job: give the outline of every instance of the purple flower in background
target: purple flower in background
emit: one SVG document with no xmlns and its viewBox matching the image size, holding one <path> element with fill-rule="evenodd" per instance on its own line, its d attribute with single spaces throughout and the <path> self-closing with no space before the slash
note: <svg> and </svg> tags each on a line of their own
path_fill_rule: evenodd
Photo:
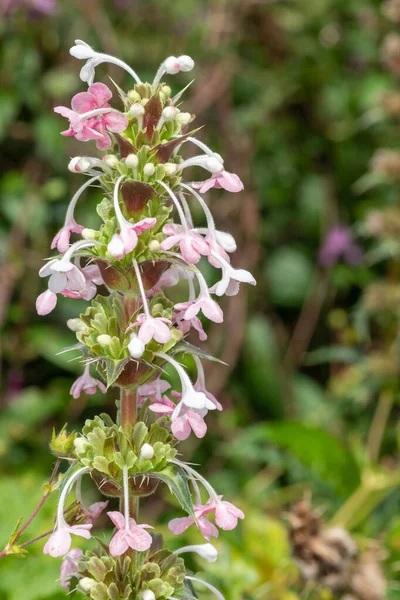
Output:
<svg viewBox="0 0 400 600">
<path fill-rule="evenodd" d="M 361 247 L 355 243 L 351 230 L 347 226 L 341 225 L 336 225 L 329 230 L 325 238 L 319 253 L 319 262 L 322 267 L 329 267 L 335 265 L 341 259 L 349 265 L 357 265 L 363 260 L 363 253 Z"/>
<path fill-rule="evenodd" d="M 37 13 L 48 15 L 53 14 L 56 10 L 56 0 L 5 0 L 5 1 L 2 7 L 2 13 L 12 12 L 20 7 L 24 7 L 32 10 Z"/>
</svg>

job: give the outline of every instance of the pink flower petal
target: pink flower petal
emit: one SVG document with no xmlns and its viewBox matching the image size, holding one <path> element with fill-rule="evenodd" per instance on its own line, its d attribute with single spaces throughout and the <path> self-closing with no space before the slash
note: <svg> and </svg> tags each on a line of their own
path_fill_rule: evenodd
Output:
<svg viewBox="0 0 400 600">
<path fill-rule="evenodd" d="M 168 525 L 169 530 L 175 535 L 179 535 L 184 532 L 187 528 L 194 524 L 194 520 L 193 518 L 189 516 L 190 517 L 178 518 L 174 519 L 169 522 Z"/>
<path fill-rule="evenodd" d="M 181 441 L 186 440 L 190 436 L 191 430 L 190 424 L 185 414 L 184 416 L 178 418 L 172 422 L 171 426 L 171 430 L 173 434 L 177 439 Z"/>
<path fill-rule="evenodd" d="M 88 92 L 80 92 L 73 97 L 71 102 L 72 110 L 78 113 L 82 114 L 93 110 L 97 108 L 97 106 L 93 95 Z"/>
<path fill-rule="evenodd" d="M 122 132 L 128 127 L 129 123 L 128 119 L 121 113 L 117 112 L 111 112 L 103 115 L 102 120 L 105 125 L 109 131 L 117 133 Z"/>
<path fill-rule="evenodd" d="M 124 529 L 125 525 L 125 519 L 123 514 L 117 511 L 108 511 L 107 514 L 115 526 L 119 529 Z"/>
<path fill-rule="evenodd" d="M 110 89 L 104 84 L 100 82 L 93 83 L 88 89 L 88 93 L 92 95 L 97 106 L 98 107 L 103 107 L 112 97 L 112 93 Z"/>
<path fill-rule="evenodd" d="M 111 555 L 115 557 L 120 556 L 128 550 L 129 546 L 127 535 L 129 532 L 123 531 L 125 530 L 120 530 L 113 536 L 110 542 L 109 547 L 109 551 Z"/>
<path fill-rule="evenodd" d="M 152 537 L 142 526 L 138 525 L 130 528 L 130 531 L 127 535 L 127 541 L 129 545 L 133 550 L 140 551 L 145 551 L 149 549 L 152 543 Z"/>
<path fill-rule="evenodd" d="M 69 550 L 71 543 L 71 535 L 67 530 L 63 528 L 64 529 L 57 529 L 50 537 L 46 543 L 43 549 L 44 554 L 48 554 L 53 557 L 60 557 L 65 555 Z"/>
<path fill-rule="evenodd" d="M 197 413 L 193 410 L 189 410 L 187 414 L 187 418 L 190 425 L 193 431 L 197 438 L 203 438 L 207 431 L 207 426 L 203 418 Z"/>
</svg>

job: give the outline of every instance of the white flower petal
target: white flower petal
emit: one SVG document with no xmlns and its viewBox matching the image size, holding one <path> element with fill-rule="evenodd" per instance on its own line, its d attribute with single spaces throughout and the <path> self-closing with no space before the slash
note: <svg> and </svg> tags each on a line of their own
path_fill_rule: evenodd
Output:
<svg viewBox="0 0 400 600">
<path fill-rule="evenodd" d="M 61 292 L 62 290 L 66 288 L 68 281 L 66 275 L 65 275 L 61 273 L 53 273 L 50 278 L 48 284 L 48 289 L 52 292 L 56 294 Z"/>
</svg>

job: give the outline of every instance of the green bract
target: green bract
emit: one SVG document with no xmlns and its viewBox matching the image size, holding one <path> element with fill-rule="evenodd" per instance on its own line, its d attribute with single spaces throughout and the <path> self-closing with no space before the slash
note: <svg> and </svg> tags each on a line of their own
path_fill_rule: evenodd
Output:
<svg viewBox="0 0 400 600">
<path fill-rule="evenodd" d="M 86 597 L 96 600 L 132 600 L 140 597 L 145 590 L 151 590 L 157 600 L 165 600 L 176 593 L 181 592 L 184 588 L 185 569 L 183 560 L 166 549 L 161 550 L 153 554 L 149 553 L 136 554 L 134 561 L 128 556 L 116 559 L 109 556 L 100 546 L 95 552 L 86 552 L 78 564 L 79 572 L 78 589 Z"/>
</svg>

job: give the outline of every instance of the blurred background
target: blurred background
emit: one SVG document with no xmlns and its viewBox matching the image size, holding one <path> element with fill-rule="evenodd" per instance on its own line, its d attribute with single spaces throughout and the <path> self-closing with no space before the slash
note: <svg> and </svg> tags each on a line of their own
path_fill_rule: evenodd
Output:
<svg viewBox="0 0 400 600">
<path fill-rule="evenodd" d="M 114 412 L 115 392 L 72 399 L 68 391 L 81 366 L 59 351 L 75 342 L 64 322 L 82 311 L 85 303 L 60 299 L 56 310 L 46 318 L 36 316 L 35 298 L 43 289 L 37 272 L 64 217 L 66 204 L 81 182 L 66 169 L 70 156 L 90 152 L 73 139 L 59 136 L 65 124 L 53 111 L 54 105 L 69 105 L 72 95 L 85 89 L 78 75 L 81 64 L 69 55 L 69 48 L 77 38 L 132 65 L 144 80 L 151 79 L 160 62 L 168 55 L 189 54 L 195 59 L 194 82 L 186 94 L 185 109 L 198 115 L 196 124 L 205 126 L 198 136 L 224 156 L 227 169 L 240 174 L 246 190 L 239 194 L 210 193 L 208 198 L 219 228 L 233 232 L 239 246 L 233 264 L 253 271 L 259 285 L 225 302 L 225 324 L 208 328 L 207 349 L 229 365 L 206 364 L 207 384 L 226 409 L 208 420 L 209 434 L 203 441 L 192 439 L 184 444 L 186 456 L 196 463 L 225 496 L 243 508 L 247 517 L 235 532 L 222 533 L 216 544 L 221 558 L 213 565 L 190 564 L 221 590 L 227 600 L 375 600 L 400 598 L 400 471 L 398 450 L 400 274 L 399 142 L 400 8 L 399 0 L 257 0 L 0 0 L 0 325 L 1 329 L 0 434 L 0 550 L 5 546 L 20 515 L 26 519 L 36 505 L 54 462 L 47 447 L 53 428 L 80 428 L 86 419 L 102 411 Z M 66 597 L 57 584 L 59 561 L 42 556 L 42 541 L 29 547 L 26 558 L 7 557 L 0 560 L 0 600 L 56 600 Z M 165 524 L 180 512 L 164 491 L 144 508 L 145 522 L 160 521 L 169 546 L 177 547 Z M 24 535 L 24 542 L 51 528 L 56 500 L 52 496 Z M 102 66 L 97 78 L 110 76 L 126 90 L 132 84 L 122 70 Z M 96 191 L 78 210 L 79 222 L 92 226 Z M 167 79 L 176 92 L 191 80 L 188 74 Z M 199 532 L 185 533 L 188 542 L 201 543 Z M 95 490 L 85 492 L 95 501 Z"/>
</svg>

